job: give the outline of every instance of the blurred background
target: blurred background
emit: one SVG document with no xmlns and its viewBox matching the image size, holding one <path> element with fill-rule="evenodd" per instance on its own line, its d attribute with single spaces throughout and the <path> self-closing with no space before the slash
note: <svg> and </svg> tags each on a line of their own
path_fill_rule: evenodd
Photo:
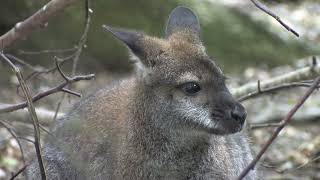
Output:
<svg viewBox="0 0 320 180">
<path fill-rule="evenodd" d="M 310 64 L 309 57 L 320 53 L 320 0 L 293 0 L 289 1 L 271 0 L 262 1 L 283 20 L 300 33 L 299 39 L 284 28 L 276 21 L 258 9 L 248 0 L 173 0 L 169 1 L 147 0 L 113 0 L 103 1 L 92 1 L 92 20 L 86 44 L 81 54 L 77 74 L 95 73 L 97 78 L 92 81 L 79 83 L 73 88 L 85 94 L 108 83 L 109 81 L 125 76 L 131 72 L 132 66 L 128 59 L 127 49 L 109 33 L 105 32 L 101 26 L 105 24 L 112 26 L 139 30 L 158 37 L 163 37 L 167 18 L 171 10 L 178 5 L 184 5 L 189 7 L 197 13 L 201 23 L 203 41 L 209 54 L 221 67 L 230 79 L 227 85 L 234 87 L 252 81 L 267 79 L 273 76 L 280 75 Z M 302 118 L 284 131 L 281 138 L 265 156 L 261 168 L 265 169 L 267 179 L 320 179 L 320 163 L 317 159 L 300 168 L 296 168 L 320 156 L 320 122 L 320 109 L 319 92 L 304 107 L 301 113 Z M 53 56 L 66 57 L 71 55 L 81 36 L 85 25 L 85 10 L 84 1 L 80 1 L 49 21 L 45 27 L 33 33 L 26 39 L 15 44 L 5 51 L 35 66 L 50 67 L 54 65 Z M 259 98 L 245 102 L 249 115 L 248 119 L 250 123 L 276 121 L 282 118 L 304 89 L 298 89 L 266 97 Z M 48 0 L 2 0 L 0 8 L 0 36 L 8 31 L 18 22 L 30 16 L 48 2 Z M 11 173 L 17 171 L 21 166 L 21 156 L 15 141 L 6 130 L 0 126 L 0 179 L 9 178 Z M 17 82 L 9 67 L 0 60 L 0 103 L 13 103 L 20 102 L 22 98 L 16 93 Z M 36 77 L 29 82 L 33 93 L 46 89 L 61 81 L 55 73 Z M 22 124 L 28 115 L 17 115 L 18 113 L 0 114 L 0 120 L 5 120 L 24 137 L 31 131 Z M 259 150 L 260 145 L 268 138 L 271 128 L 255 129 L 251 131 L 255 150 Z M 62 95 L 58 94 L 48 97 L 35 105 L 54 112 Z M 77 98 L 66 98 L 62 101 L 61 112 L 65 112 Z M 72 49 L 63 53 L 31 53 L 53 49 Z M 303 116 L 309 111 L 315 114 L 306 126 Z M 66 73 L 71 72 L 72 60 L 63 66 Z M 30 72 L 26 69 L 22 72 L 27 76 Z"/>
<path fill-rule="evenodd" d="M 108 1 L 93 1 L 93 11 L 92 23 L 88 37 L 87 49 L 83 53 L 80 65 L 85 70 L 91 69 L 115 72 L 126 72 L 131 68 L 128 63 L 126 49 L 108 33 L 103 30 L 101 25 L 106 24 L 112 26 L 141 30 L 151 35 L 163 36 L 167 17 L 172 9 L 178 5 L 187 5 L 196 11 L 201 22 L 204 42 L 210 55 L 221 65 L 226 72 L 241 72 L 249 66 L 272 67 L 285 64 L 291 64 L 297 59 L 320 52 L 319 37 L 319 3 L 315 1 L 301 1 L 296 0 L 286 1 L 267 1 L 270 8 L 278 14 L 286 22 L 301 34 L 301 38 L 297 38 L 287 31 L 274 20 L 253 6 L 250 1 L 232 0 L 192 0 L 186 1 L 172 0 L 167 2 L 152 0 L 147 1 L 143 0 L 132 1 L 126 0 L 112 0 Z M 20 50 L 35 51 L 46 49 L 61 49 L 72 48 L 78 41 L 82 33 L 85 19 L 84 4 L 79 2 L 49 22 L 48 26 L 30 36 L 27 40 L 17 43 L 16 46 L 12 46 L 10 52 L 14 53 Z M 0 29 L 1 34 L 5 33 L 16 23 L 28 17 L 49 1 L 41 0 L 30 0 L 26 1 L 16 0 L 5 0 L 1 6 Z M 50 55 L 23 57 L 29 62 L 46 65 L 50 60 Z"/>
</svg>

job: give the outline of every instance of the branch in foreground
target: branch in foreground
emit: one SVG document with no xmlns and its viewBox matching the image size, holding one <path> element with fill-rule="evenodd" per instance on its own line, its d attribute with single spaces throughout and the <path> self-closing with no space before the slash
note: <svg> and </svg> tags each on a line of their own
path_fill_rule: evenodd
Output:
<svg viewBox="0 0 320 180">
<path fill-rule="evenodd" d="M 91 16 L 92 12 L 91 7 L 91 0 L 85 0 L 85 5 L 86 19 L 84 31 L 80 39 L 80 40 L 77 45 L 78 49 L 76 50 L 75 55 L 73 59 L 73 63 L 71 75 L 73 76 L 75 75 L 79 60 L 80 56 L 82 52 L 82 50 L 85 45 L 87 41 L 87 38 L 90 27 L 91 21 Z"/>
<path fill-rule="evenodd" d="M 280 126 L 276 128 L 270 139 L 264 144 L 262 148 L 258 154 L 255 159 L 253 159 L 251 163 L 244 169 L 238 177 L 237 179 L 240 180 L 244 178 L 249 172 L 250 170 L 254 169 L 254 168 L 256 164 L 260 159 L 264 153 L 265 153 L 268 148 L 277 137 L 280 132 L 290 121 L 293 116 L 304 103 L 312 93 L 317 87 L 319 85 L 320 81 L 320 76 L 318 77 L 317 77 L 312 85 L 304 95 L 298 102 L 290 111 L 284 119 L 280 122 Z"/>
<path fill-rule="evenodd" d="M 78 48 L 77 49 L 74 54 L 72 67 L 71 76 L 74 76 L 76 72 L 79 60 L 81 54 L 83 49 L 86 45 L 88 34 L 91 22 L 91 15 L 93 11 L 92 12 L 91 5 L 91 0 L 85 0 L 85 18 L 86 16 L 84 31 L 83 29 L 83 33 L 77 45 Z M 56 119 L 62 103 L 65 97 L 65 93 L 63 93 L 59 101 L 55 111 L 55 115 L 53 119 L 54 120 Z M 72 92 L 64 91 L 70 94 L 73 94 L 71 93 Z M 72 87 L 70 86 L 72 85 L 68 85 L 68 88 Z M 61 70 L 58 69 L 60 73 L 61 73 Z M 64 76 L 63 73 L 60 75 Z M 55 60 L 57 60 L 56 57 Z M 58 63 L 57 66 L 58 68 Z"/>
<path fill-rule="evenodd" d="M 10 179 L 11 180 L 13 180 L 20 174 L 25 170 L 28 165 L 24 165 L 23 167 L 14 174 L 12 176 Z"/>
<path fill-rule="evenodd" d="M 17 136 L 16 132 L 11 128 L 5 124 L 5 123 L 0 120 L 0 125 L 4 127 L 6 130 L 7 128 L 7 130 L 16 141 L 19 147 L 23 163 L 25 164 L 25 158 L 23 149 L 20 141 L 18 137 Z"/>
<path fill-rule="evenodd" d="M 320 75 L 320 67 L 319 63 L 316 63 L 311 66 L 299 69 L 295 71 L 267 80 L 264 80 L 260 82 L 260 88 L 261 90 L 278 86 L 285 84 L 296 82 L 299 82 L 307 80 L 313 79 Z M 251 93 L 258 92 L 259 90 L 257 86 L 257 83 L 249 83 L 244 85 L 237 88 L 231 90 L 231 92 L 235 98 L 239 98 L 249 94 Z"/>
<path fill-rule="evenodd" d="M 32 102 L 35 102 L 40 99 L 54 93 L 60 92 L 60 91 L 68 93 L 75 95 L 80 96 L 79 94 L 73 91 L 66 89 L 65 87 L 77 81 L 84 80 L 90 80 L 94 78 L 95 76 L 94 74 L 84 75 L 86 76 L 81 76 L 67 77 L 61 69 L 57 58 L 55 58 L 56 70 L 57 68 L 60 74 L 65 80 L 66 81 L 57 86 L 41 93 L 36 94 L 36 95 L 31 98 Z M 27 101 L 16 104 L 0 104 L 0 114 L 3 113 L 10 112 L 27 107 L 28 103 L 28 101 Z M 10 62 L 10 65 L 16 67 L 3 53 L 0 53 L 1 56 L 8 62 Z"/>
<path fill-rule="evenodd" d="M 10 46 L 15 42 L 22 39 L 27 37 L 30 33 L 46 24 L 50 18 L 56 15 L 70 5 L 76 1 L 77 0 L 52 0 L 44 6 L 34 14 L 28 18 L 23 21 L 16 24 L 14 28 L 13 28 L 5 34 L 0 37 L 0 50 L 2 50 L 9 46 Z"/>
<path fill-rule="evenodd" d="M 253 123 L 255 124 L 251 124 L 249 125 L 250 129 L 264 128 L 269 127 L 278 127 L 282 124 L 280 123 Z"/>
<path fill-rule="evenodd" d="M 36 112 L 39 119 L 40 124 L 47 127 L 50 126 L 53 121 L 53 117 L 55 116 L 55 112 L 48 109 L 46 109 L 42 107 L 36 107 Z M 26 108 L 22 108 L 14 111 L 10 113 L 6 113 L 6 115 L 4 116 L 6 119 L 10 119 L 10 122 L 14 122 L 29 123 L 29 121 L 26 121 L 26 117 L 28 116 L 28 111 Z M 60 118 L 64 116 L 66 114 L 64 113 L 60 112 L 57 114 L 57 118 Z M 1 108 L 2 107 L 0 103 L 0 110 Z"/>
<path fill-rule="evenodd" d="M 287 173 L 291 171 L 295 171 L 304 167 L 307 166 L 307 165 L 312 163 L 320 159 L 320 156 L 317 156 L 317 157 L 310 159 L 306 162 L 298 166 L 291 169 L 279 171 L 279 173 Z"/>
<path fill-rule="evenodd" d="M 31 74 L 27 75 L 27 76 L 25 79 L 25 81 L 29 81 L 34 78 L 41 75 L 41 74 L 45 74 L 54 72 L 57 68 L 56 66 L 48 68 L 41 67 L 36 67 L 36 68 L 30 64 L 26 63 L 25 61 L 10 54 L 6 54 L 4 55 L 12 61 L 12 62 L 16 62 L 22 65 L 27 67 L 31 70 L 32 70 Z M 59 59 L 60 65 L 61 65 L 72 59 L 75 55 L 75 53 L 72 54 L 66 57 L 62 58 L 54 57 L 57 59 Z M 17 85 L 17 92 L 20 87 L 20 85 Z"/>
<path fill-rule="evenodd" d="M 20 50 L 19 49 L 18 54 L 23 55 L 39 55 L 43 54 L 58 53 L 66 53 L 75 51 L 79 48 L 77 47 L 72 47 L 74 48 L 62 49 L 49 49 L 37 51 L 30 51 Z"/>
<path fill-rule="evenodd" d="M 94 78 L 96 76 L 93 74 L 88 74 L 90 75 L 79 76 L 75 76 L 69 79 L 69 81 L 66 81 L 48 90 L 37 94 L 32 97 L 32 101 L 35 102 L 49 95 L 59 92 L 61 92 L 63 88 L 67 86 L 68 84 L 83 80 L 90 80 Z M 15 104 L 10 104 L 0 105 L 0 114 L 3 113 L 10 112 L 27 107 L 27 103 L 26 101 Z"/>
<path fill-rule="evenodd" d="M 261 89 L 259 81 L 258 82 L 257 89 L 259 89 L 255 92 L 249 93 L 250 94 L 241 97 L 237 99 L 240 102 L 244 101 L 248 99 L 258 97 L 256 96 L 261 96 L 261 95 L 273 93 L 280 90 L 283 90 L 296 87 L 310 87 L 311 85 L 311 83 L 300 82 L 298 83 L 290 83 L 279 85 L 277 86 L 264 89 Z M 317 86 L 317 88 L 320 88 L 320 86 Z"/>
<path fill-rule="evenodd" d="M 33 123 L 34 131 L 34 137 L 35 141 L 34 144 L 36 151 L 37 158 L 39 166 L 41 177 L 42 180 L 46 180 L 46 174 L 42 157 L 40 143 L 40 138 L 39 121 L 37 116 L 35 110 L 33 103 L 28 86 L 26 84 L 18 67 L 13 64 L 3 53 L 0 53 L 1 57 L 7 62 L 15 73 L 18 79 L 19 83 L 26 98 L 27 103 L 28 107 L 29 114 L 31 119 Z"/>
<path fill-rule="evenodd" d="M 271 16 L 275 19 L 284 27 L 289 31 L 293 33 L 295 36 L 299 37 L 299 35 L 296 31 L 291 28 L 281 20 L 279 16 L 278 16 L 267 8 L 266 6 L 257 0 L 250 0 L 255 6 L 264 12 Z"/>
</svg>

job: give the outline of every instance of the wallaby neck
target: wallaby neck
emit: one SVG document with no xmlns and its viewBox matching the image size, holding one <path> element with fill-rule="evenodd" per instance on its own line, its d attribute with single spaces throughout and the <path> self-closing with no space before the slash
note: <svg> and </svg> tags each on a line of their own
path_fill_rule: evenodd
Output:
<svg viewBox="0 0 320 180">
<path fill-rule="evenodd" d="M 210 136 L 206 133 L 201 134 L 183 131 L 162 127 L 153 123 L 156 121 L 162 121 L 156 118 L 161 118 L 161 115 L 154 115 L 155 109 L 153 109 L 155 103 L 152 98 L 153 95 L 145 91 L 145 87 L 141 87 L 141 89 L 137 89 L 135 98 L 133 100 L 134 106 L 139 108 L 132 109 L 135 116 L 131 118 L 130 127 L 128 131 L 127 147 L 125 148 L 128 153 L 124 157 L 127 163 L 123 169 L 122 167 L 124 176 L 132 176 L 132 173 L 135 174 L 155 175 L 172 177 L 177 176 L 180 180 L 183 173 L 186 175 L 186 169 L 200 169 L 202 161 L 207 155 L 210 144 Z M 131 155 L 135 153 L 135 157 Z"/>
</svg>

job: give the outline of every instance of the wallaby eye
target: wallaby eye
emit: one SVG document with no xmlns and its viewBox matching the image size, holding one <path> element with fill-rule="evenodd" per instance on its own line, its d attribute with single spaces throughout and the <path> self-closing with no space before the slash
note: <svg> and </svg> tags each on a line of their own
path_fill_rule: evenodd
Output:
<svg viewBox="0 0 320 180">
<path fill-rule="evenodd" d="M 181 88 L 182 90 L 185 94 L 190 95 L 194 95 L 201 90 L 201 88 L 199 84 L 195 82 L 188 82 L 183 84 L 182 83 Z"/>
</svg>

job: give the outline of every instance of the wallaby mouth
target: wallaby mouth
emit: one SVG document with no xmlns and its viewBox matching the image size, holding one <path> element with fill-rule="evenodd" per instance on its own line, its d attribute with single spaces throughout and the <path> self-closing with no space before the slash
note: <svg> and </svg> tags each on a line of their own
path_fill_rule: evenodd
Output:
<svg viewBox="0 0 320 180">
<path fill-rule="evenodd" d="M 223 125 L 225 127 L 213 128 L 209 128 L 208 127 L 207 132 L 211 134 L 222 135 L 234 134 L 241 131 L 243 129 L 243 125 L 239 124 L 231 126 L 227 126 Z"/>
<path fill-rule="evenodd" d="M 243 128 L 247 114 L 245 109 L 240 103 L 236 103 L 236 104 L 232 109 L 224 110 L 221 109 L 220 111 L 215 110 L 211 115 L 213 126 L 208 128 L 209 132 L 214 134 L 218 134 L 222 135 L 227 134 L 233 134 L 241 131 Z"/>
<path fill-rule="evenodd" d="M 228 121 L 226 122 L 219 122 L 219 124 L 214 128 L 210 128 L 209 127 L 208 132 L 212 134 L 223 135 L 233 134 L 239 132 L 243 129 L 243 124 L 239 123 L 229 123 L 230 120 L 220 120 L 223 121 Z"/>
</svg>

